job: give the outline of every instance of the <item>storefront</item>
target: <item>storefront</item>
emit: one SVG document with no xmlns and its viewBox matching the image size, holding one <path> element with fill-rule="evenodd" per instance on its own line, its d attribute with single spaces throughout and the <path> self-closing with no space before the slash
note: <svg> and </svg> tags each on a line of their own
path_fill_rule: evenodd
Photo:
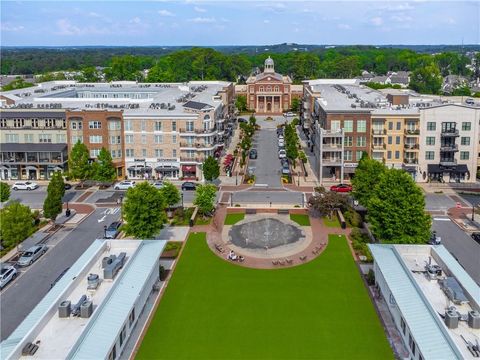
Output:
<svg viewBox="0 0 480 360">
<path fill-rule="evenodd" d="M 458 165 L 454 166 L 445 167 L 438 164 L 428 164 L 428 174 L 427 174 L 429 182 L 458 182 L 456 183 L 463 182 L 470 179 L 470 175 L 467 165 L 463 164 Z"/>
<path fill-rule="evenodd" d="M 177 159 L 157 159 L 155 170 L 155 175 L 157 179 L 178 179 L 180 174 L 180 166 Z"/>
<path fill-rule="evenodd" d="M 403 170 L 407 172 L 410 176 L 411 175 L 413 180 L 416 181 L 417 181 L 417 168 L 418 167 L 414 166 L 403 165 Z"/>
<path fill-rule="evenodd" d="M 183 179 L 190 180 L 194 180 L 197 178 L 196 165 L 182 165 L 182 173 Z"/>
</svg>

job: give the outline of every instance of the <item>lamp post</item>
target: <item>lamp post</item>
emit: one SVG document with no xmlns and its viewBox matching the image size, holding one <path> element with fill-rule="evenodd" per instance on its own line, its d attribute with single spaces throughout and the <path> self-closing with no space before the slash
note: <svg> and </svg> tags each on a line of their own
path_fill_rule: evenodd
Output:
<svg viewBox="0 0 480 360">
<path fill-rule="evenodd" d="M 475 214 L 475 205 L 472 205 L 472 216 L 471 218 L 472 222 L 476 220 L 474 218 Z"/>
<path fill-rule="evenodd" d="M 104 239 L 106 239 L 107 227 L 107 225 L 104 225 Z"/>
<path fill-rule="evenodd" d="M 236 186 L 238 186 L 238 170 L 236 170 Z"/>
<path fill-rule="evenodd" d="M 120 198 L 120 205 L 121 219 L 123 223 L 123 194 L 121 194 L 119 200 Z"/>
<path fill-rule="evenodd" d="M 182 209 L 184 208 L 184 194 L 182 189 L 181 195 Z"/>
</svg>

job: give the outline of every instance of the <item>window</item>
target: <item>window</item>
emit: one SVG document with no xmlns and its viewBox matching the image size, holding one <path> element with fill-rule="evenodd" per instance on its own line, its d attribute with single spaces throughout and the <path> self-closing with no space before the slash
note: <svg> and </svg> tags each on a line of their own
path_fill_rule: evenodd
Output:
<svg viewBox="0 0 480 360">
<path fill-rule="evenodd" d="M 147 149 L 142 149 L 142 156 L 145 157 L 147 156 Z"/>
<path fill-rule="evenodd" d="M 155 149 L 155 157 L 159 158 L 163 158 L 163 149 Z"/>
<path fill-rule="evenodd" d="M 427 130 L 430 131 L 435 131 L 436 129 L 436 123 L 434 122 L 427 122 Z"/>
<path fill-rule="evenodd" d="M 352 151 L 350 150 L 345 150 L 344 155 L 344 160 L 347 161 L 352 161 Z"/>
<path fill-rule="evenodd" d="M 155 124 L 155 131 L 162 131 L 162 122 L 158 121 L 156 121 Z"/>
<path fill-rule="evenodd" d="M 133 308 L 129 315 L 129 326 L 131 327 L 132 325 L 135 320 L 135 308 Z"/>
<path fill-rule="evenodd" d="M 363 151 L 356 151 L 356 160 L 357 162 L 361 160 L 359 159 L 361 159 L 363 155 Z"/>
<path fill-rule="evenodd" d="M 75 121 L 71 122 L 70 126 L 72 130 L 82 130 L 82 121 Z"/>
<path fill-rule="evenodd" d="M 331 131 L 336 132 L 334 131 L 339 131 L 341 128 L 341 124 L 340 120 L 334 120 L 332 121 L 331 122 Z"/>
<path fill-rule="evenodd" d="M 99 121 L 89 121 L 89 129 L 101 129 L 101 122 Z"/>
<path fill-rule="evenodd" d="M 393 141 L 392 143 L 392 136 L 388 136 L 388 144 L 391 145 L 392 145 Z"/>
<path fill-rule="evenodd" d="M 126 326 L 124 326 L 121 331 L 119 339 L 120 346 L 121 348 L 125 340 L 126 336 Z"/>
<path fill-rule="evenodd" d="M 177 151 L 178 150 L 174 149 L 172 151 L 172 157 L 175 158 L 177 157 Z"/>
<path fill-rule="evenodd" d="M 469 152 L 467 151 L 461 151 L 460 154 L 460 159 L 463 160 L 469 160 Z"/>
<path fill-rule="evenodd" d="M 128 144 L 132 144 L 134 139 L 134 136 L 132 135 L 125 135 L 125 143 Z"/>
<path fill-rule="evenodd" d="M 405 336 L 406 334 L 406 324 L 403 318 L 401 318 L 401 326 L 402 332 Z"/>
<path fill-rule="evenodd" d="M 425 154 L 425 160 L 434 160 L 434 151 L 426 151 Z"/>
<path fill-rule="evenodd" d="M 71 138 L 71 142 L 72 144 L 76 144 L 78 142 L 83 143 L 83 136 L 72 136 Z"/>
<path fill-rule="evenodd" d="M 163 142 L 163 135 L 155 135 L 154 138 L 155 143 L 158 144 L 162 144 Z"/>
<path fill-rule="evenodd" d="M 471 129 L 471 122 L 462 122 L 462 131 L 470 131 Z"/>
<path fill-rule="evenodd" d="M 399 159 L 400 157 L 400 151 L 396 150 L 398 151 L 395 151 L 395 159 Z"/>
<path fill-rule="evenodd" d="M 124 123 L 124 130 L 127 131 L 132 131 L 132 124 L 131 120 L 125 120 Z"/>
<path fill-rule="evenodd" d="M 126 149 L 126 157 L 134 157 L 134 149 Z"/>
<path fill-rule="evenodd" d="M 109 121 L 108 122 L 108 129 L 111 130 L 120 130 L 121 128 L 121 126 L 120 121 L 116 120 L 111 120 Z"/>
<path fill-rule="evenodd" d="M 109 143 L 112 144 L 120 144 L 121 142 L 121 136 L 110 136 L 110 140 Z"/>
<path fill-rule="evenodd" d="M 146 131 L 146 122 L 145 120 L 141 120 L 141 131 Z"/>
<path fill-rule="evenodd" d="M 95 158 L 98 157 L 99 154 L 101 149 L 91 149 L 90 152 L 90 156 L 91 158 Z"/>
<path fill-rule="evenodd" d="M 66 134 L 57 134 L 56 137 L 56 142 L 59 143 L 64 143 L 68 142 L 66 140 Z"/>
<path fill-rule="evenodd" d="M 33 143 L 33 134 L 24 134 L 24 142 L 27 143 Z"/>
<path fill-rule="evenodd" d="M 400 136 L 396 136 L 396 145 L 400 145 Z"/>
<path fill-rule="evenodd" d="M 177 121 L 172 121 L 172 131 L 177 131 L 176 122 Z"/>
<path fill-rule="evenodd" d="M 108 356 L 108 360 L 115 360 L 116 358 L 116 346 L 114 343 L 114 345 L 110 352 Z"/>
<path fill-rule="evenodd" d="M 344 140 L 345 142 L 345 146 L 348 147 L 354 146 L 353 145 L 353 137 L 351 136 L 345 136 Z"/>
<path fill-rule="evenodd" d="M 52 141 L 52 135 L 50 134 L 39 134 L 39 142 L 42 143 L 51 143 Z"/>
<path fill-rule="evenodd" d="M 19 141 L 19 135 L 17 134 L 6 134 L 6 142 L 9 143 L 18 143 Z"/>
<path fill-rule="evenodd" d="M 470 145 L 470 137 L 461 137 L 461 145 Z"/>
<path fill-rule="evenodd" d="M 347 132 L 353 132 L 353 120 L 345 120 L 344 123 L 344 131 Z"/>
<path fill-rule="evenodd" d="M 397 122 L 396 125 L 396 130 L 401 130 L 401 122 Z"/>
<path fill-rule="evenodd" d="M 111 154 L 112 159 L 113 158 L 116 158 L 116 150 L 110 150 Z"/>
<path fill-rule="evenodd" d="M 366 120 L 357 120 L 357 132 L 366 132 Z"/>
<path fill-rule="evenodd" d="M 177 143 L 177 136 L 176 135 L 172 135 L 172 143 L 175 144 Z"/>
<path fill-rule="evenodd" d="M 426 145 L 435 145 L 435 137 L 427 136 L 426 139 Z"/>
<path fill-rule="evenodd" d="M 357 136 L 357 142 L 356 142 L 358 147 L 365 147 L 366 145 L 366 136 Z"/>
<path fill-rule="evenodd" d="M 89 136 L 89 142 L 92 143 L 98 144 L 104 142 L 101 140 L 103 140 L 101 135 L 92 135 L 94 136 Z"/>
<path fill-rule="evenodd" d="M 387 154 L 387 159 L 392 159 L 392 151 L 388 151 Z"/>
<path fill-rule="evenodd" d="M 388 128 L 389 130 L 393 130 L 393 122 L 389 122 L 388 124 Z"/>
<path fill-rule="evenodd" d="M 147 142 L 147 136 L 145 135 L 141 135 L 141 142 L 142 144 L 146 144 Z"/>
</svg>

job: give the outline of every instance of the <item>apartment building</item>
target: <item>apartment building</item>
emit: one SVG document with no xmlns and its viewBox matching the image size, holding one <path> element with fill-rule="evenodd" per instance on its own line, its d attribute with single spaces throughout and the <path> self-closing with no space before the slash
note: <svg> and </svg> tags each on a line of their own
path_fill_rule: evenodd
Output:
<svg viewBox="0 0 480 360">
<path fill-rule="evenodd" d="M 72 81 L 57 81 L 40 84 L 26 93 L 22 90 L 6 92 L 1 94 L 13 101 L 8 107 L 24 107 L 39 108 L 54 100 L 58 109 L 64 109 L 65 131 L 69 151 L 77 141 L 83 142 L 89 150 L 91 160 L 95 159 L 103 146 L 110 151 L 119 178 L 125 177 L 135 179 L 145 178 L 202 179 L 201 165 L 207 156 L 219 157 L 229 139 L 233 129 L 232 122 L 234 109 L 234 87 L 232 83 L 219 81 L 194 81 L 187 83 L 156 83 L 140 84 L 133 82 L 95 83 L 79 83 Z"/>
<path fill-rule="evenodd" d="M 65 171 L 67 167 L 68 156 L 67 147 L 67 133 L 65 111 L 60 109 L 53 109 L 59 105 L 55 105 L 50 109 L 28 109 L 24 108 L 10 109 L 0 109 L 0 179 L 5 180 L 48 180 L 55 171 Z"/>
<path fill-rule="evenodd" d="M 122 111 L 100 110 L 66 110 L 68 146 L 69 153 L 75 144 L 80 141 L 81 143 L 85 144 L 89 151 L 90 159 L 95 160 L 98 156 L 103 147 L 111 153 L 113 163 L 116 169 L 117 177 L 120 178 L 124 176 L 125 172 L 124 158 L 123 123 Z"/>
</svg>

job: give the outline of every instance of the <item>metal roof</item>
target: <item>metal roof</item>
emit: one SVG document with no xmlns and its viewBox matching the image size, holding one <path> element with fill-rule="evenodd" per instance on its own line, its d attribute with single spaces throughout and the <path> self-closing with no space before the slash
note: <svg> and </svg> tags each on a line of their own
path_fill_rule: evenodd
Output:
<svg viewBox="0 0 480 360">
<path fill-rule="evenodd" d="M 167 241 L 159 240 L 144 240 L 138 249 L 128 263 L 127 268 L 123 270 L 116 282 L 115 286 L 106 299 L 94 313 L 89 323 L 74 347 L 66 358 L 70 359 L 94 359 L 107 358 L 112 346 L 121 330 L 128 316 L 152 271 L 159 271 L 154 265 L 158 259 Z"/>
<path fill-rule="evenodd" d="M 414 337 L 419 350 L 425 359 L 463 359 L 462 355 L 448 334 L 446 329 L 414 280 L 409 270 L 402 260 L 400 255 L 393 245 L 387 245 L 369 244 L 373 257 L 391 292 L 397 305 Z"/>
<path fill-rule="evenodd" d="M 4 119 L 15 118 L 58 118 L 65 119 L 65 110 L 59 110 L 55 111 L 49 110 L 44 111 L 36 109 L 35 110 L 19 109 L 17 110 L 0 110 L 0 118 Z"/>
<path fill-rule="evenodd" d="M 62 151 L 67 149 L 67 143 L 5 143 L 0 145 L 0 151 L 5 152 L 43 152 L 58 151 Z"/>
<path fill-rule="evenodd" d="M 49 292 L 45 296 L 14 331 L 8 338 L 0 343 L 0 360 L 8 359 L 12 353 L 25 337 L 36 328 L 38 323 L 44 318 L 45 314 L 49 312 L 52 307 L 56 307 L 59 302 L 62 298 L 64 293 L 68 290 L 70 283 L 74 281 L 76 277 L 82 273 L 83 268 L 87 266 L 90 259 L 102 248 L 107 245 L 103 240 L 96 240 L 81 256 Z"/>
</svg>

